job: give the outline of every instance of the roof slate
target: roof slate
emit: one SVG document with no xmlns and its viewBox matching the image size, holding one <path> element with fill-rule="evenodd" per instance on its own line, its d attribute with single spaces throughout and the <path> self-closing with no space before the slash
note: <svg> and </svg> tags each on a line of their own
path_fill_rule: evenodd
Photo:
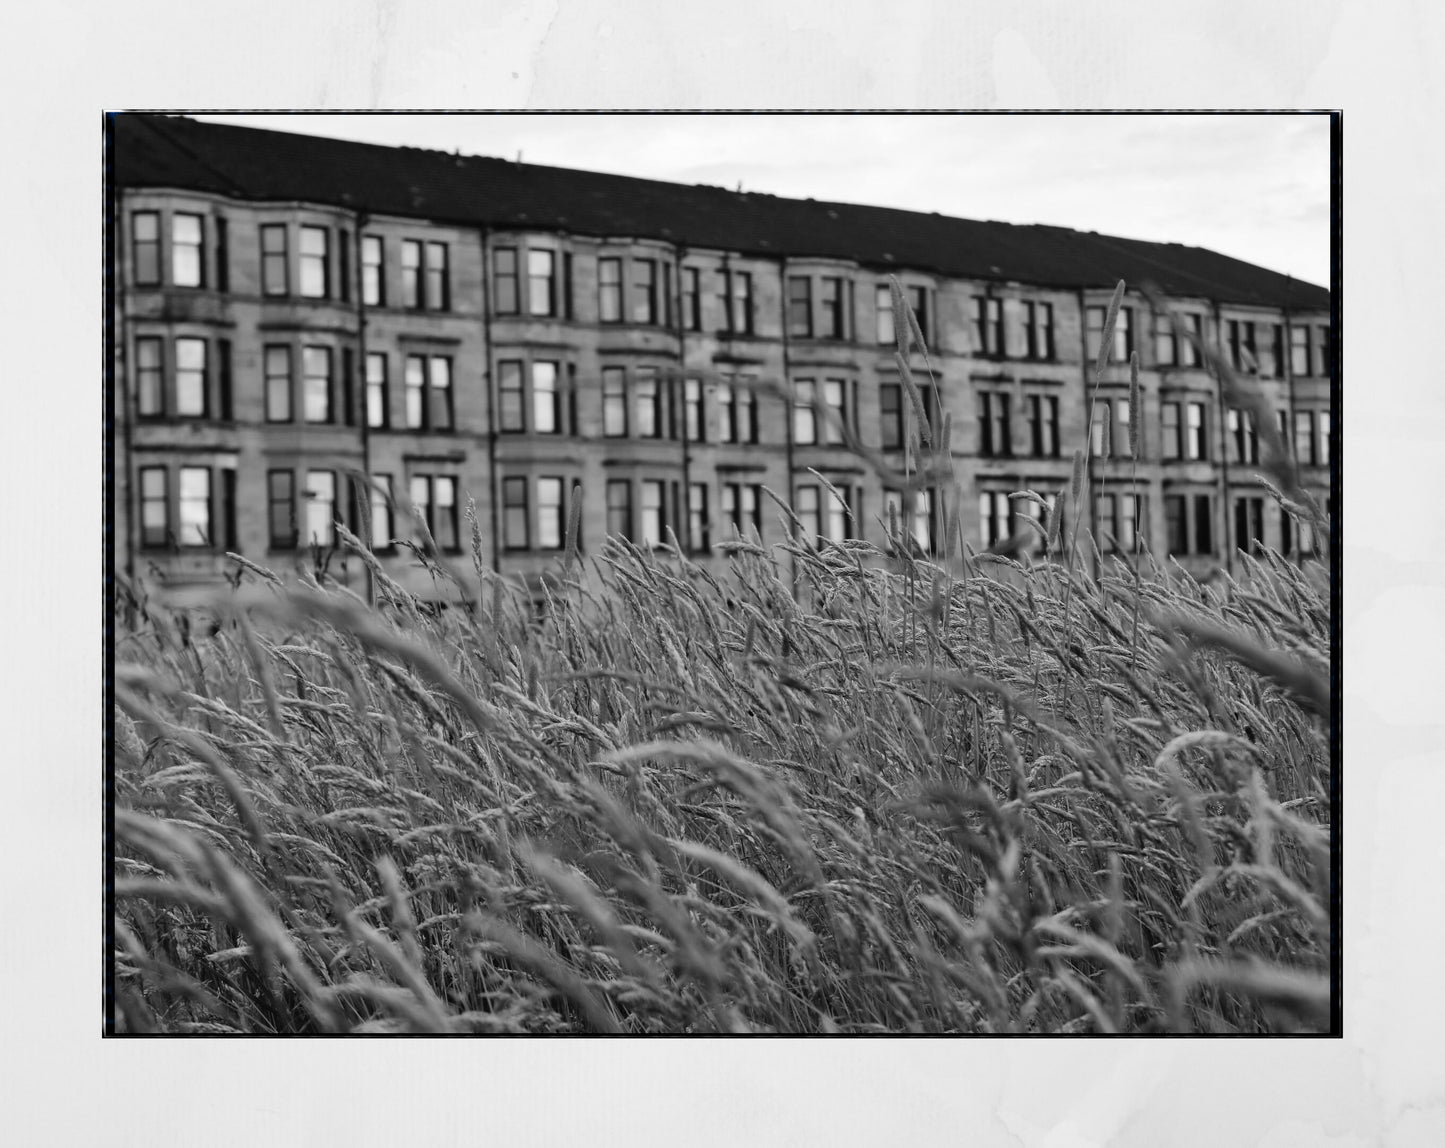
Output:
<svg viewBox="0 0 1445 1148">
<path fill-rule="evenodd" d="M 564 231 L 601 237 L 657 238 L 693 247 L 731 250 L 758 256 L 837 257 L 875 268 L 912 268 L 964 279 L 1015 281 L 1053 288 L 1108 288 L 1122 278 L 1132 286 L 1152 282 L 1166 294 L 1238 304 L 1309 310 L 1329 308 L 1330 291 L 1206 249 L 1101 235 L 1051 226 L 979 221 L 878 207 L 786 198 L 403 147 L 391 147 L 150 114 L 126 113 L 113 116 L 115 180 L 122 187 L 166 187 L 210 192 L 250 201 L 303 201 L 458 224 Z"/>
</svg>

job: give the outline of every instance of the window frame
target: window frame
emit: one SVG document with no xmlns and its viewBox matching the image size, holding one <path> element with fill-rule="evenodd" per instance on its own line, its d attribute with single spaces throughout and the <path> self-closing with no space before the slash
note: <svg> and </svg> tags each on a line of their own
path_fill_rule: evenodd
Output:
<svg viewBox="0 0 1445 1148">
<path fill-rule="evenodd" d="M 555 360 L 533 359 L 530 363 L 529 377 L 532 399 L 532 433 L 540 435 L 561 436 L 565 434 L 563 411 L 562 374 L 561 363 Z M 541 386 L 542 379 L 545 374 L 544 368 L 551 368 L 551 382 L 549 387 Z M 549 416 L 548 420 L 543 419 L 544 410 Z M 544 401 L 550 395 L 550 404 Z M 551 425 L 544 425 L 545 420 Z"/>
<path fill-rule="evenodd" d="M 334 423 L 335 407 L 334 398 L 335 376 L 335 366 L 333 350 L 328 346 L 305 343 L 302 347 L 302 422 L 309 425 L 325 425 Z M 318 361 L 324 362 L 325 368 L 324 374 L 312 373 L 313 356 Z M 313 400 L 319 395 L 322 400 L 320 417 L 313 417 Z M 313 387 L 313 381 L 320 379 L 323 385 L 318 389 Z"/>
<path fill-rule="evenodd" d="M 139 210 L 131 212 L 131 276 L 133 287 L 150 287 L 161 286 L 163 282 L 161 219 L 162 213 L 158 210 Z M 151 238 L 142 238 L 140 222 L 143 218 L 153 223 L 154 233 Z M 153 266 L 153 272 L 143 275 L 149 266 Z M 149 248 L 149 259 L 145 255 Z"/>
<path fill-rule="evenodd" d="M 897 318 L 894 314 L 891 286 L 885 281 L 877 284 L 875 292 L 875 330 L 877 345 L 882 346 L 897 345 Z"/>
<path fill-rule="evenodd" d="M 1006 350 L 1003 308 L 1003 299 L 985 295 L 975 297 L 975 308 L 974 325 L 979 357 L 993 359 L 1004 358 Z"/>
<path fill-rule="evenodd" d="M 531 549 L 530 491 L 528 479 L 524 476 L 509 475 L 502 478 L 502 520 L 503 550 L 514 553 Z M 522 542 L 516 543 L 513 531 L 515 522 L 520 522 L 522 529 Z M 514 495 L 520 491 L 520 502 Z"/>
<path fill-rule="evenodd" d="M 385 352 L 367 351 L 363 365 L 366 400 L 366 426 L 370 429 L 385 430 L 391 427 L 390 400 L 389 355 Z M 380 364 L 379 377 L 373 376 L 372 364 Z"/>
<path fill-rule="evenodd" d="M 262 296 L 266 298 L 282 298 L 290 295 L 289 236 L 289 226 L 284 223 L 264 223 L 259 225 L 259 243 Z M 268 236 L 281 238 L 279 249 L 268 249 Z"/>
<path fill-rule="evenodd" d="M 812 287 L 812 275 L 789 275 L 787 282 L 787 312 L 788 334 L 790 338 L 812 339 L 814 333 Z"/>
<path fill-rule="evenodd" d="M 520 286 L 520 261 L 519 248 L 514 245 L 503 245 L 492 248 L 493 281 L 493 314 L 497 316 L 518 316 L 521 311 Z M 505 266 L 506 262 L 510 262 L 510 270 Z"/>
<path fill-rule="evenodd" d="M 818 302 L 820 307 L 823 321 L 819 330 L 819 337 L 833 341 L 846 341 L 848 337 L 845 306 L 845 276 L 821 276 Z M 830 285 L 835 294 L 830 298 Z"/>
<path fill-rule="evenodd" d="M 634 535 L 632 484 L 630 479 L 609 478 L 606 483 L 606 515 L 607 533 L 609 537 L 620 537 L 631 542 Z M 616 520 L 620 515 L 623 519 L 623 529 L 619 530 L 614 528 Z M 623 494 L 620 506 L 614 495 L 619 492 Z"/>
<path fill-rule="evenodd" d="M 362 234 L 361 239 L 361 252 L 362 274 L 361 291 L 363 306 L 386 307 L 385 245 L 383 236 L 372 234 Z M 369 256 L 374 251 L 375 255 L 374 262 Z"/>
<path fill-rule="evenodd" d="M 624 322 L 622 258 L 615 256 L 599 256 L 597 261 L 598 271 L 598 321 L 603 324 L 620 324 Z M 615 279 L 609 279 L 607 272 L 615 272 Z M 608 305 L 609 299 L 612 305 Z"/>
<path fill-rule="evenodd" d="M 527 252 L 528 316 L 535 318 L 555 318 L 558 314 L 558 296 L 557 283 L 558 263 L 557 253 L 554 249 L 528 247 Z M 546 259 L 545 270 L 538 270 L 536 265 L 539 259 Z M 540 286 L 542 309 L 538 309 Z"/>
<path fill-rule="evenodd" d="M 194 336 L 175 336 L 172 341 L 174 417 L 179 418 L 207 420 L 211 415 L 210 388 L 211 370 L 209 340 Z M 196 393 L 199 398 L 199 409 L 184 409 L 182 383 L 183 372 L 188 378 L 194 375 L 198 376 Z M 189 347 L 198 347 L 200 351 L 200 368 L 182 367 L 183 357 L 182 346 Z"/>
<path fill-rule="evenodd" d="M 634 257 L 632 261 L 632 272 L 630 286 L 631 306 L 629 319 L 632 325 L 656 326 L 659 319 L 658 294 L 659 283 L 658 260 L 650 257 Z"/>
<path fill-rule="evenodd" d="M 1008 392 L 995 390 L 978 390 L 977 395 L 977 409 L 979 432 L 979 456 L 985 458 L 1013 458 L 1012 442 L 1011 396 Z"/>
<path fill-rule="evenodd" d="M 302 493 L 305 504 L 305 529 L 306 539 L 304 545 L 308 547 L 318 546 L 328 549 L 336 547 L 336 527 L 338 488 L 336 471 L 323 468 L 308 468 L 305 472 L 306 480 Z M 330 516 L 326 523 L 326 533 L 323 540 L 317 542 L 312 528 L 314 524 L 313 506 L 322 504 L 323 500 L 317 498 L 313 490 L 313 479 L 329 478 L 330 498 L 323 503 L 330 508 Z"/>
<path fill-rule="evenodd" d="M 205 216 L 195 212 L 172 211 L 171 216 L 171 285 L 176 288 L 204 290 L 207 286 L 206 263 L 206 237 Z M 195 282 L 184 282 L 180 275 L 180 257 L 183 251 L 193 250 L 195 263 Z M 194 220 L 196 228 L 196 238 L 194 242 L 183 242 L 178 235 L 178 225 L 184 220 Z"/>
<path fill-rule="evenodd" d="M 326 300 L 331 299 L 331 235 L 329 227 L 311 224 L 300 224 L 298 228 L 298 264 L 297 295 L 303 299 Z M 313 272 L 320 269 L 319 290 L 308 289 L 308 268 Z M 320 253 L 306 250 L 308 237 L 320 237 Z"/>
<path fill-rule="evenodd" d="M 177 467 L 177 519 L 176 540 L 179 549 L 194 550 L 213 550 L 217 549 L 214 527 L 214 485 L 211 468 L 207 466 L 182 465 Z M 198 502 L 203 512 L 199 540 L 189 541 L 186 534 L 195 523 L 188 523 L 186 509 L 188 504 L 194 507 Z M 198 476 L 203 480 L 204 492 L 198 496 L 186 494 L 186 480 L 188 475 L 194 478 Z"/>
<path fill-rule="evenodd" d="M 815 378 L 794 378 L 791 427 L 794 445 L 803 446 L 819 445 L 817 430 L 818 415 L 816 407 L 817 401 L 817 387 Z M 807 431 L 806 438 L 803 431 L 806 425 Z"/>
<path fill-rule="evenodd" d="M 140 547 L 144 550 L 165 550 L 171 546 L 170 484 L 169 467 L 161 466 L 142 466 L 137 471 L 138 523 L 140 530 Z M 154 527 L 146 522 L 147 507 L 160 507 L 160 520 L 158 536 L 152 534 Z M 159 494 L 149 493 L 147 489 L 147 476 L 159 476 L 160 486 Z"/>
<path fill-rule="evenodd" d="M 137 419 L 164 418 L 167 409 L 166 394 L 166 370 L 165 337 L 157 335 L 137 335 L 135 339 L 135 386 Z M 143 347 L 154 350 L 154 364 L 148 364 L 144 362 Z M 154 402 L 153 409 L 149 409 L 148 396 L 153 396 Z M 147 381 L 153 382 L 153 389 L 148 389 Z"/>
<path fill-rule="evenodd" d="M 603 438 L 625 438 L 629 436 L 629 398 L 626 368 L 619 366 L 605 366 L 601 368 L 602 381 Z"/>
</svg>

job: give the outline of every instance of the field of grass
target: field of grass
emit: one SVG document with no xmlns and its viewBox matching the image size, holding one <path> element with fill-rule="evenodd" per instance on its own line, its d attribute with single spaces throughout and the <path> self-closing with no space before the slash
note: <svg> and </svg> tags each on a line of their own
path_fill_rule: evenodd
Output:
<svg viewBox="0 0 1445 1148">
<path fill-rule="evenodd" d="M 1330 1023 L 1329 583 L 1323 569 L 1264 556 L 1209 587 L 1149 561 L 1084 563 L 1089 538 L 1059 513 L 1046 528 L 1047 554 L 1027 562 L 963 553 L 954 530 L 941 560 L 910 556 L 895 523 L 892 555 L 860 542 L 765 549 L 738 539 L 723 574 L 614 540 L 589 559 L 569 552 L 544 612 L 476 559 L 483 593 L 474 610 L 427 611 L 377 570 L 375 606 L 334 585 L 285 586 L 246 563 L 212 633 L 127 586 L 115 657 L 115 1013 L 118 1032 L 900 1033 L 1324 1032 Z M 933 486 L 950 474 L 947 425 L 915 433 L 919 473 Z M 1080 470 L 1064 505 L 1084 505 Z"/>
</svg>

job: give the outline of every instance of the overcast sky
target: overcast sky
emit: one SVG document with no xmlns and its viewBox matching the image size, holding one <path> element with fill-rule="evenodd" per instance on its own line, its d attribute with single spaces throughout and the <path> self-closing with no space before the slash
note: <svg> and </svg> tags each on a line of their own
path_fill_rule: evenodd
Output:
<svg viewBox="0 0 1445 1148">
<path fill-rule="evenodd" d="M 1053 224 L 1108 234 L 1202 246 L 1325 286 L 1329 286 L 1329 120 L 1323 115 L 957 115 L 933 114 L 545 115 L 243 115 L 198 117 L 320 135 L 522 159 L 527 162 L 766 192 L 774 194 L 930 211 L 966 218 Z"/>
</svg>

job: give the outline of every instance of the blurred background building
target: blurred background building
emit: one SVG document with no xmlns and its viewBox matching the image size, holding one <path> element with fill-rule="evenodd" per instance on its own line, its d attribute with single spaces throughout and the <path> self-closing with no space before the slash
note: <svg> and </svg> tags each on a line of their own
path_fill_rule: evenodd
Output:
<svg viewBox="0 0 1445 1148">
<path fill-rule="evenodd" d="M 1252 414 L 1226 403 L 1216 367 L 1140 291 L 1152 283 L 1186 328 L 1260 387 L 1309 490 L 1330 509 L 1331 395 L 1336 358 L 1329 291 L 1208 250 L 1071 231 L 733 191 L 128 113 L 111 119 L 113 541 L 116 572 L 184 587 L 221 582 L 233 551 L 282 574 L 304 564 L 365 588 L 366 568 L 338 542 L 337 522 L 367 542 L 391 577 L 424 596 L 445 596 L 415 555 L 428 545 L 468 578 L 476 545 L 484 566 L 534 583 L 562 554 L 574 498 L 585 553 L 613 533 L 717 563 L 716 545 L 755 531 L 767 546 L 787 537 L 770 491 L 790 502 L 810 542 L 861 537 L 884 546 L 891 513 L 923 552 L 937 552 L 952 519 L 972 551 L 1033 542 L 1042 505 L 1068 485 L 1074 450 L 1088 446 L 1091 496 L 1079 515 L 1105 556 L 1145 549 L 1205 577 L 1263 544 L 1293 558 L 1318 556 L 1326 543 L 1272 500 L 1256 471 L 1263 444 Z M 874 463 L 900 470 L 918 419 L 896 357 L 893 276 L 914 311 L 928 353 L 908 357 L 936 435 L 946 413 L 959 488 L 904 493 Z M 1129 284 L 1090 422 L 1095 360 L 1114 283 Z M 1140 445 L 1131 451 L 1128 357 L 1140 356 Z"/>
</svg>

